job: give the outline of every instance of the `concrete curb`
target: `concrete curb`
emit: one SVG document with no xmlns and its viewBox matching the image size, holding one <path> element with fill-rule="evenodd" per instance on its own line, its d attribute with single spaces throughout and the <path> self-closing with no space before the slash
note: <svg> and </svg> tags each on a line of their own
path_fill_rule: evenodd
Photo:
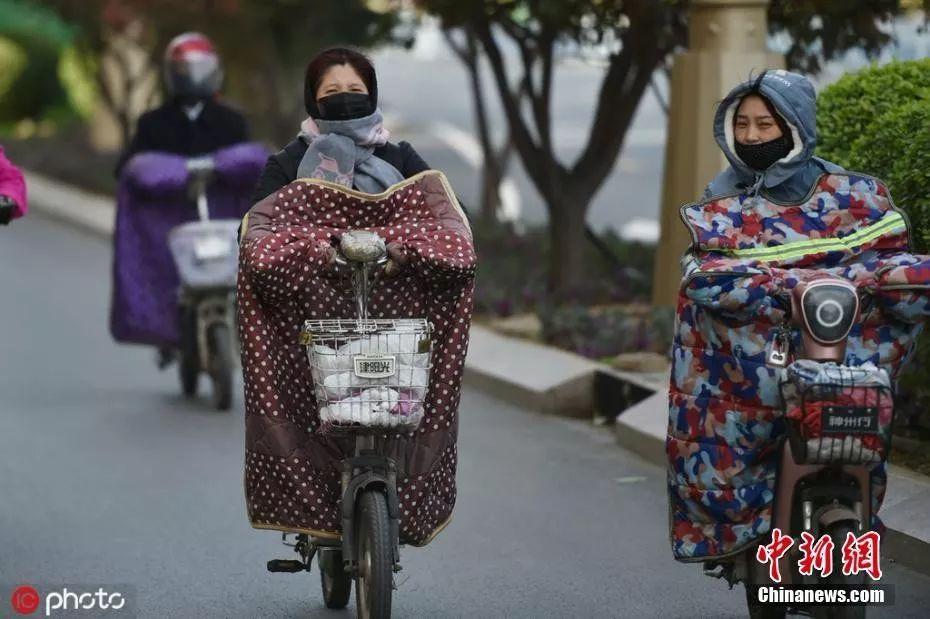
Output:
<svg viewBox="0 0 930 619">
<path fill-rule="evenodd" d="M 495 333 L 479 325 L 473 325 L 466 366 L 466 383 L 520 406 L 547 413 L 589 419 L 598 408 L 603 411 L 609 403 L 621 409 L 614 427 L 617 443 L 648 461 L 664 468 L 667 413 L 667 396 L 663 385 L 642 375 L 618 371 L 567 352 Z M 889 485 L 881 515 L 888 526 L 883 549 L 887 557 L 919 572 L 930 575 L 930 478 L 889 464 Z M 30 207 L 49 217 L 75 226 L 104 238 L 112 237 L 115 207 L 113 198 L 90 193 L 30 171 L 25 171 L 30 193 Z"/>
<path fill-rule="evenodd" d="M 467 383 L 520 406 L 548 413 L 578 418 L 590 418 L 595 406 L 594 397 L 594 383 L 597 364 L 571 354 L 545 346 L 501 335 L 474 323 L 471 328 L 465 379 Z"/>
<path fill-rule="evenodd" d="M 108 238 L 112 236 L 114 227 L 115 207 L 114 198 L 108 196 L 92 193 L 32 171 L 24 170 L 29 193 L 30 208 L 52 219 L 78 227 L 97 236 Z"/>
</svg>

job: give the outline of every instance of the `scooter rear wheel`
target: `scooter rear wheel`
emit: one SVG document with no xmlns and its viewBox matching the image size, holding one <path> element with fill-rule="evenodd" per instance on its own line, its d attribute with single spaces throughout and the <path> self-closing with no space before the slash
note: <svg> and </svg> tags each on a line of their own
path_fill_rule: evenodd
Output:
<svg viewBox="0 0 930 619">
<path fill-rule="evenodd" d="M 342 553 L 337 550 L 319 549 L 318 554 L 318 564 L 320 571 L 323 596 L 326 607 L 332 609 L 342 609 L 347 606 L 350 598 L 352 582 L 351 576 L 344 571 Z"/>
<path fill-rule="evenodd" d="M 367 490 L 361 496 L 358 503 L 356 527 L 358 544 L 358 573 L 356 585 L 356 608 L 358 617 L 362 619 L 389 619 L 391 612 L 393 581 L 393 556 L 390 524 L 386 498 L 382 492 L 375 490 Z"/>
</svg>

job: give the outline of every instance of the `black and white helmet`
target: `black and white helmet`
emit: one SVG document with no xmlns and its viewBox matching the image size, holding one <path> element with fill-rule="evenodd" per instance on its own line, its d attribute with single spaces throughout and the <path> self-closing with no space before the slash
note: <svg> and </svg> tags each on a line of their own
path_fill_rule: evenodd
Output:
<svg viewBox="0 0 930 619">
<path fill-rule="evenodd" d="M 212 42 L 204 35 L 194 31 L 176 36 L 167 46 L 164 59 L 164 75 L 166 87 L 171 97 L 187 99 L 203 99 L 213 97 L 220 89 L 224 77 L 219 57 Z"/>
</svg>

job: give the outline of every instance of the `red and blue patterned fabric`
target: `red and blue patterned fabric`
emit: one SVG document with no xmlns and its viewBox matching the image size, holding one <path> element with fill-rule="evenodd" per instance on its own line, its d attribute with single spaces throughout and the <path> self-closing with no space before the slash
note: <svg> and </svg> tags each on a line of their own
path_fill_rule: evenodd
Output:
<svg viewBox="0 0 930 619">
<path fill-rule="evenodd" d="M 894 207 L 886 187 L 877 179 L 855 173 L 823 174 L 805 198 L 795 203 L 776 202 L 765 193 L 728 195 L 684 206 L 680 213 L 692 236 L 692 245 L 683 262 L 685 273 L 679 295 L 670 387 L 667 450 L 671 538 L 675 558 L 686 562 L 734 555 L 770 531 L 778 444 L 786 428 L 778 386 L 783 368 L 767 364 L 767 351 L 788 317 L 774 295 L 802 282 L 827 276 L 842 276 L 867 293 L 865 308 L 849 336 L 845 364 L 855 366 L 870 362 L 886 369 L 894 380 L 912 353 L 924 320 L 930 315 L 930 257 L 908 254 L 908 223 L 905 215 Z M 873 511 L 877 513 L 886 487 L 883 462 L 873 467 Z M 792 350 L 800 348 L 800 333 L 792 329 Z"/>
</svg>

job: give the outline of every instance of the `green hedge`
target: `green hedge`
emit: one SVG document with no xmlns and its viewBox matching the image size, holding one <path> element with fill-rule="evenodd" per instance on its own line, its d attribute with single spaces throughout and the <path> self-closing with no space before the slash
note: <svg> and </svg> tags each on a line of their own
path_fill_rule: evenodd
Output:
<svg viewBox="0 0 930 619">
<path fill-rule="evenodd" d="M 875 66 L 853 73 L 847 74 L 822 92 L 818 101 L 818 155 L 842 165 L 849 166 L 861 147 L 868 144 L 867 137 L 881 130 L 882 117 L 919 98 L 926 97 L 930 84 L 930 58 L 915 61 L 895 62 L 881 66 Z"/>
<path fill-rule="evenodd" d="M 930 250 L 930 58 L 916 61 L 898 62 L 849 74 L 821 92 L 818 103 L 819 155 L 849 169 L 873 175 L 886 182 L 897 205 L 907 212 L 913 224 L 913 244 L 922 252 Z"/>
<path fill-rule="evenodd" d="M 856 150 L 851 156 L 850 168 L 871 173 L 886 182 L 897 205 L 901 207 L 909 214 L 913 227 L 913 241 L 916 248 L 925 253 L 930 247 L 930 91 L 926 91 L 923 97 L 889 110 L 878 119 L 876 125 L 866 138 L 856 141 Z"/>
<path fill-rule="evenodd" d="M 930 58 L 915 61 L 897 62 L 847 75 L 823 91 L 818 100 L 818 127 L 820 135 L 818 154 L 847 168 L 873 175 L 885 181 L 896 204 L 907 212 L 912 224 L 912 246 L 921 253 L 930 253 Z M 901 398 L 897 426 L 912 424 L 919 419 L 930 428 L 930 347 L 930 335 L 925 331 L 918 342 L 916 353 L 908 369 L 901 377 L 899 386 L 907 395 Z"/>
</svg>

